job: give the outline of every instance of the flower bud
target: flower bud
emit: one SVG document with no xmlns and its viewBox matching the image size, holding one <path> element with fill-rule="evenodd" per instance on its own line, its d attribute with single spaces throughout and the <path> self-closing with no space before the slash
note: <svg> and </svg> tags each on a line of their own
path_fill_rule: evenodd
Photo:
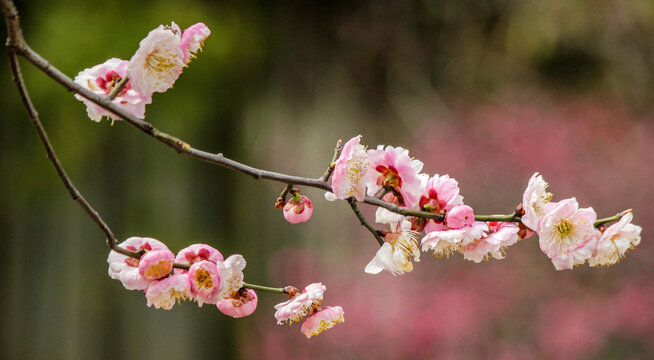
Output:
<svg viewBox="0 0 654 360">
<path fill-rule="evenodd" d="M 470 206 L 464 205 L 457 205 L 448 212 L 446 216 L 446 222 L 449 228 L 454 229 L 460 229 L 466 226 L 470 226 L 474 221 L 474 215 L 473 210 Z"/>
<path fill-rule="evenodd" d="M 289 222 L 293 224 L 308 221 L 312 215 L 313 209 L 313 205 L 311 201 L 307 196 L 303 196 L 295 195 L 286 204 L 283 211 L 285 219 Z"/>
</svg>

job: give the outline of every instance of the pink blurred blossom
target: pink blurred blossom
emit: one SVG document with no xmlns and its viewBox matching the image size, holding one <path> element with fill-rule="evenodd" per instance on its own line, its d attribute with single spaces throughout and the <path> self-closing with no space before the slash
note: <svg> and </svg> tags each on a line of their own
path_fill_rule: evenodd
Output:
<svg viewBox="0 0 654 360">
<path fill-rule="evenodd" d="M 301 331 L 308 339 L 315 335 L 318 335 L 324 331 L 331 328 L 336 324 L 344 322 L 344 312 L 341 306 L 337 306 L 331 307 L 327 306 L 315 312 L 305 320 L 301 328 Z"/>
</svg>

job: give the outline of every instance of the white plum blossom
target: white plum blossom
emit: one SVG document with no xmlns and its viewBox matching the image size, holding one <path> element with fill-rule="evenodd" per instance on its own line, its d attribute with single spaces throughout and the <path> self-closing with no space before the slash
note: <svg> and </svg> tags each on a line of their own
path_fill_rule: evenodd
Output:
<svg viewBox="0 0 654 360">
<path fill-rule="evenodd" d="M 522 223 L 529 228 L 535 231 L 537 228 L 539 220 L 544 216 L 547 211 L 546 206 L 552 199 L 552 194 L 546 191 L 548 185 L 540 174 L 537 172 L 532 175 L 529 181 L 528 185 L 523 195 L 523 201 L 522 203 L 525 213 L 522 217 Z"/>
<path fill-rule="evenodd" d="M 642 228 L 631 223 L 633 216 L 631 212 L 623 215 L 621 219 L 616 223 L 607 228 L 598 238 L 598 242 L 594 254 L 588 261 L 590 266 L 610 266 L 620 261 L 624 256 L 626 252 L 639 244 L 641 239 L 640 235 Z"/>
<path fill-rule="evenodd" d="M 180 46 L 181 36 L 179 28 L 174 22 L 171 26 L 165 26 L 161 25 L 157 28 L 151 31 L 139 44 L 139 48 L 131 59 L 127 70 L 133 87 L 141 94 L 150 95 L 154 92 L 164 92 L 173 86 L 174 83 L 182 72 L 185 66 L 184 57 L 184 53 Z"/>
<path fill-rule="evenodd" d="M 582 264 L 593 255 L 596 242 L 596 231 L 594 226 L 597 216 L 592 208 L 579 209 L 575 198 L 570 198 L 551 205 L 551 210 L 542 217 L 538 225 L 537 231 L 541 249 L 552 261 L 557 270 L 571 269 L 576 265 Z"/>
<path fill-rule="evenodd" d="M 298 322 L 308 314 L 314 308 L 319 306 L 323 300 L 323 295 L 326 290 L 326 286 L 321 283 L 313 283 L 305 287 L 305 288 L 302 292 L 297 294 L 288 301 L 275 305 L 276 312 L 275 317 L 279 326 L 285 323 L 290 325 L 294 322 Z"/>
<path fill-rule="evenodd" d="M 433 251 L 433 255 L 437 257 L 449 257 L 452 253 L 461 251 L 466 246 L 484 237 L 489 230 L 488 225 L 484 222 L 475 221 L 471 225 L 458 229 L 451 229 L 440 223 L 428 222 L 425 229 L 426 234 L 421 241 L 423 251 Z"/>
<path fill-rule="evenodd" d="M 404 274 L 413 270 L 413 265 L 410 258 L 413 257 L 414 261 L 419 262 L 420 258 L 420 254 L 418 242 L 419 233 L 411 230 L 411 223 L 407 221 L 403 221 L 399 227 L 397 224 L 392 224 L 392 232 L 386 235 L 384 239 L 384 243 L 373 258 L 365 268 L 365 272 L 371 274 L 377 274 L 383 270 L 390 272 L 394 275 Z"/>
<path fill-rule="evenodd" d="M 462 247 L 460 251 L 464 256 L 465 259 L 479 263 L 492 257 L 496 259 L 504 259 L 503 253 L 505 248 L 518 242 L 520 238 L 518 234 L 520 229 L 515 223 L 503 222 L 489 222 L 488 224 L 490 233 L 486 236 Z"/>
<path fill-rule="evenodd" d="M 160 309 L 170 310 L 175 304 L 186 300 L 191 299 L 190 280 L 185 274 L 176 274 L 160 280 L 153 281 L 144 292 L 147 299 L 147 306 L 150 307 L 154 305 L 156 309 Z"/>
</svg>

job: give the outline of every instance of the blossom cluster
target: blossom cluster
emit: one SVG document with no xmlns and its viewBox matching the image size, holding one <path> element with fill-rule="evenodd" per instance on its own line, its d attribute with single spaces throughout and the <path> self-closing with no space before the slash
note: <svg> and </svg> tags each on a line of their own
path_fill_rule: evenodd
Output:
<svg viewBox="0 0 654 360">
<path fill-rule="evenodd" d="M 211 33 L 208 27 L 202 23 L 196 23 L 183 31 L 173 22 L 169 27 L 161 25 L 150 32 L 140 43 L 138 49 L 129 61 L 116 58 L 111 58 L 103 63 L 81 71 L 74 79 L 76 83 L 101 96 L 109 95 L 112 91 L 123 78 L 128 77 L 128 81 L 112 101 L 117 106 L 139 118 L 144 118 L 146 105 L 152 103 L 152 96 L 154 92 L 164 92 L 171 88 L 186 66 L 201 48 L 204 41 Z M 97 122 L 101 121 L 102 117 L 106 116 L 114 120 L 122 120 L 119 116 L 103 108 L 78 94 L 74 96 L 86 105 L 89 118 Z"/>
<path fill-rule="evenodd" d="M 479 263 L 490 258 L 503 259 L 506 248 L 538 232 L 542 251 L 551 258 L 557 270 L 569 269 L 588 260 L 591 266 L 613 264 L 623 257 L 625 252 L 639 243 L 641 227 L 631 224 L 632 213 L 624 213 L 619 222 L 602 232 L 594 227 L 597 217 L 592 208 L 580 209 L 574 198 L 555 203 L 551 202 L 552 195 L 544 190 L 548 186 L 538 173 L 534 174 L 524 194 L 521 206 L 516 212 L 516 217 L 523 216 L 518 221 L 513 218 L 502 221 L 477 221 L 472 208 L 464 203 L 456 180 L 447 175 L 421 173 L 424 163 L 409 156 L 409 152 L 405 148 L 379 145 L 376 149 L 368 149 L 360 144 L 361 136 L 356 136 L 345 144 L 340 155 L 333 165 L 332 190 L 324 195 L 329 200 L 354 198 L 362 202 L 366 195 L 379 198 L 402 209 L 441 215 L 434 218 L 419 216 L 405 216 L 381 207 L 377 209 L 375 222 L 388 225 L 390 229 L 382 232 L 384 243 L 364 270 L 373 275 L 385 270 L 395 275 L 413 271 L 413 262 L 420 261 L 420 251 L 431 251 L 434 256 L 448 258 L 455 253 L 461 253 L 465 259 Z"/>
<path fill-rule="evenodd" d="M 535 173 L 531 178 L 523 195 L 523 206 L 525 213 L 522 219 L 523 224 L 538 233 L 541 250 L 549 257 L 557 270 L 569 269 L 587 262 L 591 266 L 610 266 L 620 261 L 628 250 L 632 249 L 640 243 L 641 227 L 631 223 L 633 216 L 630 210 L 622 213 L 619 221 L 607 228 L 596 229 L 594 225 L 598 217 L 592 207 L 580 209 L 577 200 L 573 198 L 565 199 L 558 202 L 551 202 L 553 195 L 546 190 L 548 185 L 540 174 Z"/>
<path fill-rule="evenodd" d="M 275 316 L 278 325 L 289 324 L 300 321 L 307 316 L 301 328 L 301 332 L 308 338 L 317 335 L 339 323 L 344 322 L 344 312 L 341 306 L 329 306 L 321 307 L 326 286 L 321 283 L 314 283 L 305 287 L 301 293 L 295 289 L 289 293 L 290 299 L 275 306 L 276 311 Z"/>
<path fill-rule="evenodd" d="M 225 259 L 217 249 L 205 244 L 193 244 L 181 250 L 175 256 L 165 244 L 156 239 L 144 237 L 130 237 L 119 245 L 124 249 L 142 254 L 138 259 L 111 251 L 107 260 L 109 264 L 108 274 L 111 278 L 119 280 L 127 290 L 143 290 L 147 299 L 147 305 L 160 309 L 170 310 L 177 303 L 188 300 L 197 302 L 200 307 L 205 303 L 216 305 L 222 313 L 237 318 L 247 316 L 253 313 L 257 306 L 258 299 L 254 290 L 243 288 L 243 271 L 246 265 L 245 259 L 239 254 L 232 255 Z M 173 268 L 174 264 L 182 267 Z"/>
</svg>

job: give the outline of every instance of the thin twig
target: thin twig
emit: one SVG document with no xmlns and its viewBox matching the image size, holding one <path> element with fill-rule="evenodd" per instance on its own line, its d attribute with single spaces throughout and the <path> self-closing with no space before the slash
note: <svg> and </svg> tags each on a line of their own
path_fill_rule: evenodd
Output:
<svg viewBox="0 0 654 360">
<path fill-rule="evenodd" d="M 379 234 L 366 220 L 364 216 L 363 216 L 358 208 L 356 199 L 352 197 L 347 199 L 350 206 L 362 225 L 366 227 L 373 235 L 381 247 L 385 243 Z"/>
<path fill-rule="evenodd" d="M 127 74 L 126 75 L 122 77 L 120 81 L 114 85 L 113 89 L 111 91 L 107 96 L 108 100 L 113 100 L 123 89 L 129 81 Z"/>
<path fill-rule="evenodd" d="M 71 181 L 58 159 L 45 130 L 40 120 L 38 113 L 34 107 L 24 82 L 16 54 L 15 54 L 10 47 L 8 53 L 14 82 L 15 82 L 27 113 L 45 149 L 48 158 L 54 167 L 59 177 L 68 191 L 73 200 L 77 202 L 106 235 L 106 240 L 107 244 L 111 249 L 120 253 L 131 257 L 140 258 L 140 253 L 129 251 L 118 246 L 118 241 L 109 227 L 78 190 Z"/>
<path fill-rule="evenodd" d="M 343 140 L 339 139 L 336 144 L 332 160 L 328 166 L 328 167 L 325 172 L 319 179 L 323 181 L 327 182 L 331 176 L 334 170 L 335 163 L 338 159 L 343 148 L 342 145 L 342 141 Z"/>
<path fill-rule="evenodd" d="M 258 285 L 246 283 L 242 283 L 244 288 L 249 288 L 255 290 L 265 291 L 275 293 L 281 294 L 285 294 L 286 293 L 285 288 L 277 288 Z"/>
</svg>

